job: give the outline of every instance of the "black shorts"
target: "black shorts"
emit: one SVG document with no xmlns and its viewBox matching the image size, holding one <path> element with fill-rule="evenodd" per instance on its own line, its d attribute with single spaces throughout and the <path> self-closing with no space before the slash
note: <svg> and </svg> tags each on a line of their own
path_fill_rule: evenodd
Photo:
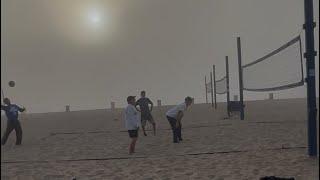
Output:
<svg viewBox="0 0 320 180">
<path fill-rule="evenodd" d="M 141 113 L 141 124 L 144 128 L 146 125 L 146 121 L 148 121 L 153 124 L 155 123 L 153 118 L 150 112 L 148 113 Z"/>
<path fill-rule="evenodd" d="M 153 120 L 153 118 L 151 114 L 151 112 L 142 112 L 141 115 L 141 120 L 150 120 L 148 121 Z"/>
<path fill-rule="evenodd" d="M 138 130 L 128 130 L 129 136 L 131 138 L 137 138 L 138 136 Z"/>
</svg>

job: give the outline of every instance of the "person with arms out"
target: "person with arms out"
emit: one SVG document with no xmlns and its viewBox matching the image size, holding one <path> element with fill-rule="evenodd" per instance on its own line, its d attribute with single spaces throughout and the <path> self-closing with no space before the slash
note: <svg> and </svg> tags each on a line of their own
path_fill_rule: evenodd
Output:
<svg viewBox="0 0 320 180">
<path fill-rule="evenodd" d="M 5 145 L 10 134 L 14 129 L 16 133 L 16 145 L 21 145 L 22 139 L 22 130 L 21 125 L 18 119 L 19 112 L 24 112 L 26 109 L 24 107 L 22 108 L 14 104 L 11 104 L 11 102 L 9 98 L 4 98 L 3 102 L 4 102 L 5 105 L 1 105 L 1 110 L 5 111 L 5 112 L 7 119 L 7 126 L 1 142 L 2 145 Z"/>
<path fill-rule="evenodd" d="M 135 97 L 136 96 L 128 96 L 127 99 L 128 104 L 126 108 L 125 109 L 125 124 L 127 131 L 128 129 L 129 137 L 131 138 L 131 142 L 129 148 L 129 154 L 133 154 L 135 151 L 135 145 L 138 138 L 138 132 L 140 124 L 139 114 L 135 107 L 136 102 Z"/>
<path fill-rule="evenodd" d="M 146 137 L 147 135 L 145 130 L 146 122 L 148 121 L 152 124 L 153 128 L 154 135 L 156 135 L 156 126 L 155 122 L 151 113 L 153 108 L 153 103 L 150 99 L 146 97 L 146 93 L 145 91 L 141 91 L 141 98 L 137 101 L 136 106 L 136 107 L 139 106 L 138 112 L 139 110 L 141 113 L 141 123 L 143 132 Z M 151 107 L 149 109 L 149 105 L 150 103 Z"/>
<path fill-rule="evenodd" d="M 186 97 L 185 100 L 185 102 L 174 107 L 168 110 L 166 114 L 168 120 L 172 129 L 173 133 L 173 142 L 175 143 L 179 143 L 179 141 L 182 141 L 181 128 L 182 126 L 181 121 L 184 115 L 184 111 L 192 104 L 193 100 L 194 99 L 190 97 Z"/>
</svg>

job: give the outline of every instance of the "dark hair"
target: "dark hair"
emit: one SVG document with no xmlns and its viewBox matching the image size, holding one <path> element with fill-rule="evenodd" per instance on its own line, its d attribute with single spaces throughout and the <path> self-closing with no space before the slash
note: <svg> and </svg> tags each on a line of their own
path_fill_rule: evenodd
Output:
<svg viewBox="0 0 320 180">
<path fill-rule="evenodd" d="M 134 99 L 135 99 L 135 96 L 128 96 L 127 98 L 127 102 L 129 102 Z"/>
<path fill-rule="evenodd" d="M 10 101 L 10 99 L 6 97 L 6 98 L 3 99 L 3 101 Z"/>
<path fill-rule="evenodd" d="M 142 92 L 141 90 L 141 94 L 145 94 L 147 92 L 143 90 Z"/>
<path fill-rule="evenodd" d="M 185 98 L 186 103 L 188 101 L 189 102 L 193 102 L 193 98 L 192 98 L 188 96 L 188 97 Z"/>
</svg>

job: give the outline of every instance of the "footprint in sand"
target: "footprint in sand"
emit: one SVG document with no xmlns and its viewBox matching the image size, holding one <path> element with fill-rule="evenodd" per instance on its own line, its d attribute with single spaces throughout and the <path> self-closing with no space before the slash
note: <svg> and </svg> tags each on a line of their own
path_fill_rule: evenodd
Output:
<svg viewBox="0 0 320 180">
<path fill-rule="evenodd" d="M 189 172 L 185 173 L 185 175 L 190 176 L 194 174 L 193 172 Z"/>
<path fill-rule="evenodd" d="M 216 180 L 225 180 L 224 177 L 218 177 L 218 179 Z"/>
<path fill-rule="evenodd" d="M 142 180 L 153 180 L 153 178 L 145 178 Z"/>
<path fill-rule="evenodd" d="M 115 177 L 114 180 L 122 180 L 122 178 L 120 177 Z"/>
<path fill-rule="evenodd" d="M 213 179 L 217 176 L 214 175 L 208 175 L 208 178 Z"/>
<path fill-rule="evenodd" d="M 252 172 L 254 175 L 258 175 L 259 174 L 259 170 L 257 169 L 253 169 Z"/>
</svg>

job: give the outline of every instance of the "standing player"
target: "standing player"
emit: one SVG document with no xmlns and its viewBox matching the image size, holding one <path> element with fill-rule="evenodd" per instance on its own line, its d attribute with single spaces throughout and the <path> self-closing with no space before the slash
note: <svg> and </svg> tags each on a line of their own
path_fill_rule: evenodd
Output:
<svg viewBox="0 0 320 180">
<path fill-rule="evenodd" d="M 175 143 L 179 143 L 179 141 L 182 141 L 181 128 L 182 126 L 181 121 L 184 115 L 184 111 L 192 104 L 193 100 L 194 99 L 190 97 L 186 97 L 185 100 L 185 102 L 178 105 L 172 108 L 167 111 L 166 115 L 172 129 L 173 133 L 173 142 Z"/>
<path fill-rule="evenodd" d="M 4 98 L 3 102 L 4 102 L 5 105 L 1 105 L 1 110 L 4 110 L 7 117 L 7 127 L 4 134 L 2 139 L 1 142 L 2 145 L 6 145 L 5 144 L 10 134 L 14 129 L 16 133 L 16 145 L 21 145 L 22 139 L 22 130 L 21 125 L 18 119 L 18 115 L 20 111 L 21 112 L 25 111 L 25 109 L 24 107 L 22 108 L 14 104 L 11 104 L 11 102 L 9 98 Z"/>
<path fill-rule="evenodd" d="M 135 151 L 135 145 L 138 138 L 138 131 L 140 124 L 140 122 L 139 115 L 135 107 L 136 102 L 135 100 L 135 96 L 128 96 L 127 99 L 128 104 L 126 108 L 125 109 L 125 124 L 127 131 L 128 129 L 129 137 L 131 138 L 131 142 L 129 148 L 129 154 L 133 154 Z"/>
<path fill-rule="evenodd" d="M 152 124 L 153 128 L 154 135 L 156 135 L 156 125 L 154 120 L 151 114 L 153 107 L 153 103 L 150 99 L 146 97 L 146 93 L 145 91 L 141 91 L 141 98 L 137 101 L 136 106 L 136 107 L 139 106 L 138 112 L 139 110 L 141 113 L 141 121 L 142 129 L 145 137 L 146 136 L 147 136 L 145 129 L 146 123 L 146 121 L 148 121 Z M 150 103 L 151 107 L 149 109 L 149 105 Z"/>
</svg>

